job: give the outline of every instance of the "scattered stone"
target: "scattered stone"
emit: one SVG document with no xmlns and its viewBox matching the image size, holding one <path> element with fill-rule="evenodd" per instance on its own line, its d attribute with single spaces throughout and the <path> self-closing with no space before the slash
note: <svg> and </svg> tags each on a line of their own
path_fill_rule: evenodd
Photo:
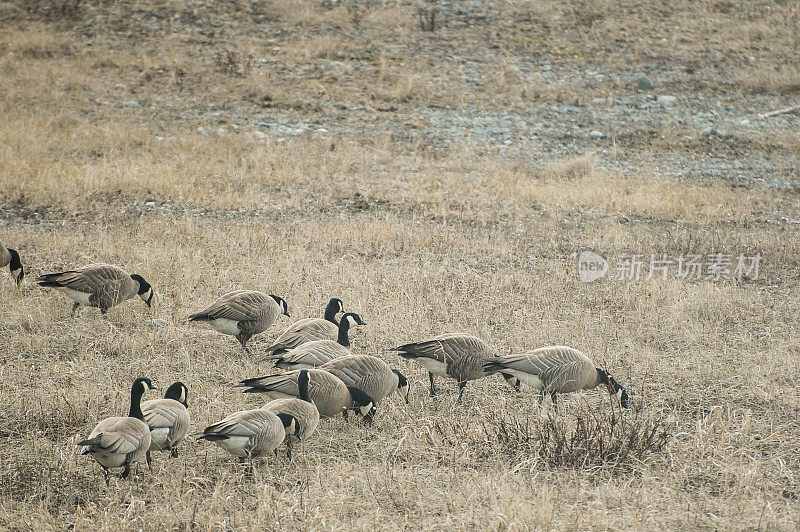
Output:
<svg viewBox="0 0 800 532">
<path fill-rule="evenodd" d="M 717 136 L 720 134 L 719 133 L 715 128 L 711 127 L 706 127 L 708 128 L 703 129 L 701 133 L 702 135 L 706 137 Z"/>
<path fill-rule="evenodd" d="M 657 102 L 661 104 L 664 108 L 671 107 L 675 103 L 677 99 L 675 96 L 667 95 L 659 95 L 657 98 Z"/>
<path fill-rule="evenodd" d="M 602 132 L 596 130 L 593 130 L 589 133 L 589 137 L 593 140 L 598 140 L 603 138 L 604 136 Z"/>
<path fill-rule="evenodd" d="M 221 136 L 227 134 L 227 130 L 224 128 L 218 128 L 216 132 L 217 132 L 217 134 Z"/>
<path fill-rule="evenodd" d="M 643 90 L 649 90 L 653 88 L 653 84 L 649 77 L 644 74 L 642 74 L 636 78 L 635 82 L 638 89 Z"/>
<path fill-rule="evenodd" d="M 137 109 L 141 109 L 141 105 L 138 101 L 134 100 L 131 100 L 122 102 L 122 107 L 128 107 Z"/>
</svg>

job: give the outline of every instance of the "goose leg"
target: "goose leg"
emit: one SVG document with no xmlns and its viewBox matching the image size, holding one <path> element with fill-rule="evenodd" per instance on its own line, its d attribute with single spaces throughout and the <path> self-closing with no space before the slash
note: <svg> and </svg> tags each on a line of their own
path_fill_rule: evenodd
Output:
<svg viewBox="0 0 800 532">
<path fill-rule="evenodd" d="M 110 477 L 108 468 L 101 466 L 106 486 L 108 487 L 109 485 Z"/>
<path fill-rule="evenodd" d="M 178 451 L 176 447 L 173 447 L 170 449 L 170 453 L 172 458 L 177 458 L 178 456 Z"/>
<path fill-rule="evenodd" d="M 557 396 L 555 391 L 551 391 L 551 393 L 550 393 L 553 406 L 557 413 L 558 409 Z"/>
<path fill-rule="evenodd" d="M 152 469 L 152 460 L 150 451 L 148 450 L 146 453 L 146 461 L 149 469 Z"/>
<path fill-rule="evenodd" d="M 429 371 L 430 391 L 430 395 L 435 397 L 437 393 L 434 380 L 434 374 L 430 372 Z"/>
<path fill-rule="evenodd" d="M 126 480 L 130 473 L 130 463 L 126 463 L 123 471 L 120 477 Z"/>
<path fill-rule="evenodd" d="M 460 382 L 459 383 L 459 392 L 458 403 L 462 403 L 463 394 L 465 387 L 467 383 L 466 381 L 462 381 Z"/>
<path fill-rule="evenodd" d="M 292 453 L 293 447 L 293 443 L 292 441 L 287 439 L 286 445 L 287 451 L 287 458 L 291 463 L 293 457 Z"/>
<path fill-rule="evenodd" d="M 103 317 L 107 319 L 107 309 L 101 307 L 100 309 L 100 313 Z"/>
<path fill-rule="evenodd" d="M 80 303 L 75 302 L 73 305 L 71 315 L 72 318 L 73 316 L 74 318 L 75 314 L 80 306 Z"/>
<path fill-rule="evenodd" d="M 348 414 L 348 410 L 346 407 L 342 412 L 343 418 L 345 422 L 347 422 L 349 418 Z"/>
<path fill-rule="evenodd" d="M 538 402 L 541 407 L 545 397 L 545 391 L 543 387 L 540 391 L 539 396 L 539 398 Z"/>
</svg>

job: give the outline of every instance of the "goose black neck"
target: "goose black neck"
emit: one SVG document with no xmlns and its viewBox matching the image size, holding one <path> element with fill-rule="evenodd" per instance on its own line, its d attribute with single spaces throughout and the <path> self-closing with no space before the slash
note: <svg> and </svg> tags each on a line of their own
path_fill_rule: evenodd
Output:
<svg viewBox="0 0 800 532">
<path fill-rule="evenodd" d="M 337 342 L 341 345 L 345 347 L 350 347 L 349 335 L 348 333 L 350 325 L 349 323 L 349 319 L 345 319 L 343 318 L 339 325 L 338 337 Z"/>
<path fill-rule="evenodd" d="M 335 317 L 338 311 L 338 306 L 334 300 L 331 300 L 326 307 L 324 313 L 324 319 L 338 326 L 339 324 Z"/>
<path fill-rule="evenodd" d="M 14 271 L 22 268 L 21 260 L 19 255 L 17 251 L 13 249 L 8 249 L 9 255 L 10 253 L 11 259 L 9 265 L 10 271 Z"/>
<path fill-rule="evenodd" d="M 608 384 L 609 382 L 608 374 L 602 369 L 600 368 L 596 368 L 596 370 L 598 374 L 598 384 Z"/>
<path fill-rule="evenodd" d="M 366 406 L 371 403 L 374 405 L 374 400 L 365 392 L 359 388 L 352 386 L 347 386 L 348 390 L 350 393 L 352 400 L 360 407 Z"/>
<path fill-rule="evenodd" d="M 143 414 L 141 410 L 141 399 L 144 392 L 141 385 L 137 383 L 133 387 L 131 391 L 131 403 L 130 407 L 129 416 L 143 421 Z"/>
<path fill-rule="evenodd" d="M 312 402 L 309 393 L 309 375 L 308 370 L 301 370 L 300 374 L 298 377 L 299 397 L 300 399 L 310 403 Z"/>
</svg>

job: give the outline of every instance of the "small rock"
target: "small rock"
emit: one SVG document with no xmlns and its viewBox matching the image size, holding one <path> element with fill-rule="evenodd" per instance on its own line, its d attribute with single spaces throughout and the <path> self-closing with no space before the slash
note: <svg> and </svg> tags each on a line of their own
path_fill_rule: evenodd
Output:
<svg viewBox="0 0 800 532">
<path fill-rule="evenodd" d="M 128 101 L 122 102 L 122 106 L 124 107 L 128 107 L 132 108 L 139 109 L 142 107 L 140 103 L 138 101 L 134 100 L 130 100 Z"/>
<path fill-rule="evenodd" d="M 706 127 L 708 128 L 703 129 L 701 133 L 703 136 L 708 137 L 714 136 L 718 135 L 718 131 L 714 128 L 710 127 Z"/>
<path fill-rule="evenodd" d="M 252 137 L 259 139 L 264 139 L 268 137 L 269 136 L 265 133 L 260 131 L 255 131 L 253 132 L 252 133 Z"/>
<path fill-rule="evenodd" d="M 218 128 L 216 132 L 217 132 L 218 135 L 225 135 L 227 132 L 228 131 L 224 128 Z"/>
<path fill-rule="evenodd" d="M 636 78 L 635 82 L 638 89 L 643 90 L 649 90 L 653 88 L 653 84 L 649 77 L 644 74 L 642 74 Z"/>
<path fill-rule="evenodd" d="M 145 201 L 145 206 L 150 207 L 154 207 L 156 206 L 156 202 L 152 201 L 147 201 L 146 203 Z"/>
<path fill-rule="evenodd" d="M 589 134 L 589 137 L 593 140 L 598 140 L 603 138 L 604 137 L 603 133 L 596 130 L 592 130 Z"/>
<path fill-rule="evenodd" d="M 661 104 L 664 108 L 672 106 L 676 101 L 676 97 L 675 96 L 667 95 L 659 95 L 657 98 L 657 102 Z"/>
</svg>

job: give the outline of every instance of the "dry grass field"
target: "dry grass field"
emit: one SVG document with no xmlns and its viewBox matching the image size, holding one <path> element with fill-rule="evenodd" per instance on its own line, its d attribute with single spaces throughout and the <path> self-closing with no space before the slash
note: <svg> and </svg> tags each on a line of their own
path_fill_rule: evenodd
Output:
<svg viewBox="0 0 800 532">
<path fill-rule="evenodd" d="M 789 114 L 759 120 L 756 113 L 800 103 L 800 8 L 792 1 L 481 1 L 431 4 L 398 1 L 208 0 L 1 0 L 0 10 L 0 241 L 19 250 L 28 273 L 20 292 L 4 269 L 0 280 L 0 529 L 558 529 L 798 530 L 800 522 L 800 116 Z M 147 375 L 163 390 L 178 378 L 187 384 L 194 432 L 236 410 L 264 402 L 232 386 L 241 379 L 271 372 L 257 353 L 293 319 L 318 315 L 334 295 L 369 323 L 352 334 L 354 352 L 382 356 L 413 381 L 409 406 L 394 396 L 382 405 L 373 425 L 327 419 L 290 464 L 283 455 L 262 461 L 254 478 L 214 445 L 188 440 L 177 460 L 157 455 L 152 468 L 105 486 L 98 466 L 74 446 L 101 418 L 126 412 L 132 379 Z M 631 391 L 633 408 L 621 414 L 603 389 L 563 397 L 555 421 L 547 419 L 530 390 L 515 394 L 498 376 L 471 382 L 460 405 L 455 381 L 441 383 L 439 397 L 428 397 L 424 370 L 384 350 L 399 343 L 454 329 L 476 334 L 502 354 L 553 344 L 577 346 L 613 373 Z M 575 257 L 588 249 L 613 259 L 630 253 L 762 255 L 758 279 L 739 282 L 665 278 L 580 282 Z M 36 275 L 93 262 L 111 262 L 144 276 L 157 292 L 152 310 L 136 299 L 110 311 L 107 321 L 88 308 L 72 319 L 69 299 L 34 285 Z M 188 314 L 235 287 L 264 290 L 285 297 L 293 314 L 251 341 L 251 357 L 233 339 L 185 322 Z M 443 134 L 442 116 L 478 116 L 525 116 L 532 135 Z M 690 118 L 704 111 L 730 121 L 726 131 L 703 134 Z M 647 115 L 622 124 L 585 114 L 607 105 L 622 116 Z M 629 80 L 642 71 L 654 78 L 655 92 L 643 93 Z M 672 110 L 650 109 L 662 92 L 678 96 Z M 575 127 L 560 120 L 565 105 L 580 109 Z M 631 439 L 655 429 L 665 445 Z M 583 131 L 603 127 L 604 137 L 592 145 Z M 597 435 L 571 436 L 582 419 Z"/>
</svg>

